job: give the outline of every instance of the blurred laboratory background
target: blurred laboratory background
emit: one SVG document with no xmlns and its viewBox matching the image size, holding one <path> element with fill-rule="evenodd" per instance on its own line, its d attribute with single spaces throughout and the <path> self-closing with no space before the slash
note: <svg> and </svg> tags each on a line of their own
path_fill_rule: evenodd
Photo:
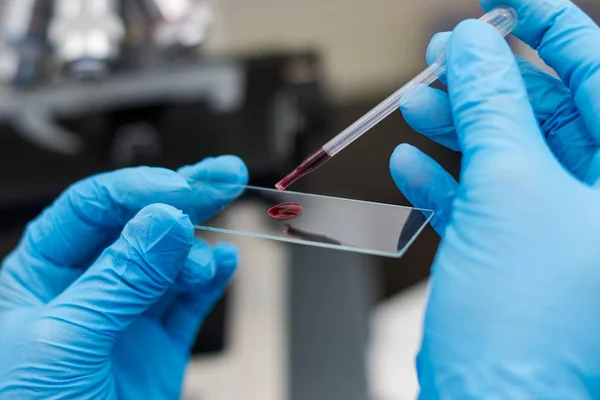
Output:
<svg viewBox="0 0 600 400">
<path fill-rule="evenodd" d="M 271 187 L 302 159 L 425 68 L 425 50 L 433 33 L 451 29 L 462 19 L 482 16 L 477 0 L 0 0 L 0 257 L 4 257 L 16 244 L 26 224 L 70 184 L 86 176 L 125 167 L 147 165 L 175 168 L 217 154 L 237 154 L 248 163 L 252 185 Z M 439 239 L 428 227 L 401 259 L 390 259 L 242 237 L 206 236 L 209 241 L 230 240 L 239 245 L 243 261 L 231 288 L 209 317 L 199 335 L 185 383 L 185 399 L 338 400 L 385 400 L 414 398 L 418 389 L 414 367 L 425 300 L 427 278 Z M 412 132 L 397 112 L 312 175 L 300 181 L 293 190 L 409 206 L 392 181 L 388 169 L 388 158 L 398 143 L 412 143 L 433 157 L 455 175 L 458 171 L 461 157 Z M 248 228 L 264 222 L 265 207 L 260 198 L 243 198 L 222 217 Z M 593 17 L 600 21 L 600 4 L 595 0 L 577 2 Z M 514 51 L 538 62 L 535 53 L 511 37 Z"/>
</svg>

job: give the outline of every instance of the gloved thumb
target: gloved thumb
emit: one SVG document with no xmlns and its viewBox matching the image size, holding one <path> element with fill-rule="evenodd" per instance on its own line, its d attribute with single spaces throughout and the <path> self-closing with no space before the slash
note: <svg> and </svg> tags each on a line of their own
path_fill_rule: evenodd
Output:
<svg viewBox="0 0 600 400">
<path fill-rule="evenodd" d="M 113 245 L 106 249 L 96 262 L 70 287 L 49 305 L 49 312 L 54 316 L 75 326 L 85 328 L 86 333 L 94 335 L 91 343 L 102 345 L 108 351 L 121 332 L 163 296 L 175 281 L 183 266 L 193 244 L 194 228 L 189 218 L 181 212 L 167 205 L 158 204 L 144 208 L 126 225 L 120 237 Z"/>
</svg>

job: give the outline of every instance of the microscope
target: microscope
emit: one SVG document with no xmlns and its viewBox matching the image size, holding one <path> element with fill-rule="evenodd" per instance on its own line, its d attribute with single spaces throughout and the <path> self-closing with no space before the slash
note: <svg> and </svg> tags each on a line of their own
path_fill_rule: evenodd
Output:
<svg viewBox="0 0 600 400">
<path fill-rule="evenodd" d="M 126 66 L 126 54 L 142 44 L 158 53 L 171 57 L 198 48 L 206 41 L 214 16 L 212 9 L 207 2 L 192 0 L 5 0 L 1 10 L 2 44 L 0 78 L 5 84 L 23 86 L 57 78 L 88 79 L 101 78 Z"/>
<path fill-rule="evenodd" d="M 4 0 L 0 9 L 0 125 L 6 125 L 27 142 L 43 150 L 69 157 L 88 155 L 112 167 L 123 167 L 147 163 L 171 163 L 196 160 L 200 154 L 186 157 L 174 156 L 174 152 L 190 150 L 190 145 L 202 137 L 207 143 L 202 147 L 212 153 L 221 150 L 246 153 L 251 164 L 255 162 L 261 171 L 271 169 L 277 164 L 292 162 L 296 139 L 323 122 L 324 109 L 316 107 L 325 105 L 320 85 L 319 57 L 313 53 L 264 53 L 245 56 L 211 57 L 202 50 L 217 19 L 208 1 L 192 0 Z M 245 133 L 228 128 L 215 133 L 216 121 L 240 120 L 235 116 L 249 119 L 234 124 Z M 258 107 L 253 116 L 244 116 L 248 107 Z M 191 117 L 193 125 L 181 123 Z M 186 130 L 186 126 L 195 126 L 194 131 Z"/>
</svg>

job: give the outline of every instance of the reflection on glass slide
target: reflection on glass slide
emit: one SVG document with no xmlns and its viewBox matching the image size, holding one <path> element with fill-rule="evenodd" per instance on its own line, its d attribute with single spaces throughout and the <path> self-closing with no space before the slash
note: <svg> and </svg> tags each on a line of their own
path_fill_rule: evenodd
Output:
<svg viewBox="0 0 600 400">
<path fill-rule="evenodd" d="M 210 185 L 215 192 L 221 194 L 242 194 L 234 202 L 242 202 L 248 199 L 259 199 L 264 206 L 263 223 L 250 227 L 233 219 L 222 218 L 230 207 L 225 207 L 216 217 L 195 227 L 200 230 L 247 236 L 374 255 L 400 258 L 433 216 L 433 211 L 399 206 L 317 195 L 238 185 L 207 182 L 202 184 Z"/>
</svg>

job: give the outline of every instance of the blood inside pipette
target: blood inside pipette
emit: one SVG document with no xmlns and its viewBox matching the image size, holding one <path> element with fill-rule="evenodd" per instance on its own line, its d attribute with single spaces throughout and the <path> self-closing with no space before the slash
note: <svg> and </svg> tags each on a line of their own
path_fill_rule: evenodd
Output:
<svg viewBox="0 0 600 400">
<path fill-rule="evenodd" d="M 279 204 L 273 207 L 268 210 L 268 214 L 272 219 L 279 220 L 285 220 L 294 218 L 298 216 L 302 213 L 303 209 L 300 204 L 291 202 Z"/>
<path fill-rule="evenodd" d="M 299 179 L 314 171 L 328 161 L 332 156 L 321 147 L 307 158 L 289 174 L 277 183 L 275 186 L 279 191 L 285 190 L 291 185 Z"/>
</svg>

